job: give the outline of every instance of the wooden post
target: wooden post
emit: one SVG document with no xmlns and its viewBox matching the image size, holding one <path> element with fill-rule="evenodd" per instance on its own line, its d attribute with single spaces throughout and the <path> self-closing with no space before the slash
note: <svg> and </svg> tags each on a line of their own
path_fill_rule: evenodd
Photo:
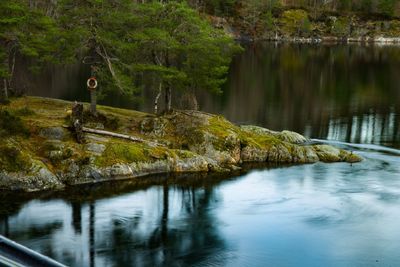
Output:
<svg viewBox="0 0 400 267">
<path fill-rule="evenodd" d="M 90 111 L 92 115 L 97 116 L 97 107 L 96 109 L 97 103 L 97 91 L 96 93 L 97 87 L 97 81 L 95 77 L 96 69 L 97 68 L 93 65 L 91 65 L 91 79 L 90 77 L 87 83 L 88 88 L 90 91 Z"/>
<path fill-rule="evenodd" d="M 97 115 L 97 110 L 96 105 L 97 107 L 97 96 L 96 89 L 92 89 L 91 91 L 90 89 L 90 101 L 91 99 L 90 110 L 91 114 L 95 116 Z"/>
</svg>

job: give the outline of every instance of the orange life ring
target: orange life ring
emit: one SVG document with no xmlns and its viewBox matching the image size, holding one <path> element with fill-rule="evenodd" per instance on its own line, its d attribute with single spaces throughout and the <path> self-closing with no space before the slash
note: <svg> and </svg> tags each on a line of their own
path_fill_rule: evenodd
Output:
<svg viewBox="0 0 400 267">
<path fill-rule="evenodd" d="M 96 89 L 98 84 L 96 78 L 94 77 L 90 77 L 87 81 L 87 87 L 91 90 L 92 90 Z"/>
</svg>

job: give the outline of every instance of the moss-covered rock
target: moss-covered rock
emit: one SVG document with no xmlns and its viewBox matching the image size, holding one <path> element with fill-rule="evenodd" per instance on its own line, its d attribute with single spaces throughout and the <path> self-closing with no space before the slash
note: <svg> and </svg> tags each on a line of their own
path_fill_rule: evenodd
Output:
<svg viewBox="0 0 400 267">
<path fill-rule="evenodd" d="M 41 190 L 60 189 L 64 187 L 64 185 L 59 178 L 46 167 L 42 162 L 36 161 L 32 161 L 30 167 L 26 169 L 22 169 L 14 172 L 8 172 L 4 170 L 0 170 L 0 190 L 12 190 L 30 192 Z"/>
<path fill-rule="evenodd" d="M 87 144 L 77 144 L 63 125 L 67 122 L 68 110 L 72 104 L 65 101 L 28 97 L 24 97 L 12 101 L 9 105 L 6 117 L 10 114 L 19 114 L 17 121 L 31 133 L 29 137 L 22 135 L 6 135 L 0 147 L 0 189 L 31 191 L 62 188 L 66 185 L 71 185 L 140 177 L 151 174 L 174 172 L 226 172 L 236 170 L 242 162 L 307 163 L 321 161 L 328 162 L 345 161 L 350 163 L 361 161 L 360 157 L 352 153 L 326 145 L 307 145 L 307 139 L 299 134 L 287 131 L 278 132 L 255 126 L 236 126 L 222 117 L 197 111 L 179 111 L 159 117 L 134 111 L 98 106 L 103 116 L 101 122 L 95 120 L 87 122 L 87 126 L 109 130 L 113 128 L 114 132 L 139 137 L 140 141 L 135 142 L 115 137 L 87 134 Z M 36 111 L 32 113 L 23 111 L 24 108 Z M 118 121 L 114 124 L 102 123 Z"/>
<path fill-rule="evenodd" d="M 291 143 L 296 144 L 300 144 L 305 143 L 309 140 L 308 139 L 301 135 L 295 132 L 285 130 L 281 132 L 274 131 L 260 127 L 256 126 L 248 125 L 242 125 L 241 128 L 244 132 L 251 133 L 261 136 L 272 136 L 280 140 Z"/>
</svg>

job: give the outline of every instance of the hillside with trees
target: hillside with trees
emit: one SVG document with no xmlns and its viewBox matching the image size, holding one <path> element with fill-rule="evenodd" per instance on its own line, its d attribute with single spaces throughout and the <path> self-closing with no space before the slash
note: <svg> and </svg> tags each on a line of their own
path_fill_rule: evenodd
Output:
<svg viewBox="0 0 400 267">
<path fill-rule="evenodd" d="M 82 0 L 77 1 L 67 0 L 58 1 L 28 0 L 5 0 L 0 2 L 0 74 L 1 86 L 0 101 L 6 103 L 9 96 L 24 94 L 24 88 L 17 88 L 15 73 L 21 65 L 32 73 L 38 73 L 46 65 L 66 65 L 79 62 L 88 66 L 92 76 L 97 78 L 99 87 L 92 97 L 95 105 L 97 94 L 102 98 L 111 92 L 128 97 L 135 97 L 145 90 L 155 92 L 154 106 L 155 112 L 172 109 L 172 99 L 174 90 L 186 96 L 191 108 L 197 109 L 196 92 L 204 90 L 220 94 L 233 55 L 241 50 L 233 39 L 258 40 L 289 40 L 304 38 L 311 40 L 325 38 L 337 41 L 344 40 L 362 41 L 380 38 L 391 38 L 397 40 L 400 33 L 400 3 L 396 0 L 287 1 L 283 0 L 195 0 L 180 1 Z"/>
<path fill-rule="evenodd" d="M 315 0 L 309 1 L 283 0 L 206 0 L 190 4 L 201 10 L 218 17 L 222 17 L 235 29 L 238 36 L 253 39 L 282 39 L 278 37 L 299 37 L 314 38 L 326 36 L 332 36 L 340 38 L 347 37 L 357 37 L 361 38 L 382 36 L 387 37 L 397 37 L 400 32 L 400 23 L 398 19 L 400 14 L 400 1 L 394 0 Z"/>
<path fill-rule="evenodd" d="M 15 60 L 21 59 L 28 64 L 31 71 L 39 71 L 44 64 L 69 64 L 75 62 L 81 62 L 90 66 L 92 74 L 98 79 L 100 93 L 105 94 L 109 91 L 116 91 L 123 95 L 130 96 L 141 90 L 159 90 L 159 94 L 155 100 L 155 109 L 161 94 L 165 95 L 164 105 L 167 111 L 171 110 L 172 89 L 191 93 L 197 90 L 206 90 L 220 93 L 220 86 L 224 81 L 233 54 L 241 48 L 222 30 L 213 27 L 209 20 L 198 11 L 190 7 L 187 3 L 179 1 L 162 2 L 152 1 L 147 2 L 99 0 L 84 0 L 76 1 L 68 0 L 52 2 L 43 1 L 5 0 L 0 3 L 0 77 L 2 81 L 1 99 L 4 103 L 9 96 L 18 91 L 14 87 Z"/>
</svg>

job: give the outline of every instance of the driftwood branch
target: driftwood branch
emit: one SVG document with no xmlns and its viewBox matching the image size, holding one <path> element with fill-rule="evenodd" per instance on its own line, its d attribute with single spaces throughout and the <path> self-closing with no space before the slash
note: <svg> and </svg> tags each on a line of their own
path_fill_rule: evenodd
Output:
<svg viewBox="0 0 400 267">
<path fill-rule="evenodd" d="M 113 132 L 102 130 L 95 129 L 86 127 L 82 127 L 82 132 L 100 135 L 123 139 L 128 140 L 135 142 L 145 143 L 150 145 L 153 146 L 165 146 L 156 142 L 149 141 L 141 138 L 123 134 Z M 66 128 L 71 129 L 71 127 L 69 126 L 63 126 Z"/>
<path fill-rule="evenodd" d="M 95 134 L 104 135 L 118 138 L 125 139 L 136 142 L 146 142 L 146 140 L 128 135 L 122 134 L 117 133 L 108 131 L 95 129 L 84 127 L 82 128 L 83 132 L 85 132 Z"/>
<path fill-rule="evenodd" d="M 156 142 L 146 140 L 141 138 L 123 134 L 113 132 L 102 130 L 94 129 L 85 127 L 81 127 L 83 132 L 95 134 L 108 136 L 116 138 L 124 139 L 129 140 L 135 142 L 146 143 L 152 146 L 163 146 L 163 145 Z"/>
</svg>

